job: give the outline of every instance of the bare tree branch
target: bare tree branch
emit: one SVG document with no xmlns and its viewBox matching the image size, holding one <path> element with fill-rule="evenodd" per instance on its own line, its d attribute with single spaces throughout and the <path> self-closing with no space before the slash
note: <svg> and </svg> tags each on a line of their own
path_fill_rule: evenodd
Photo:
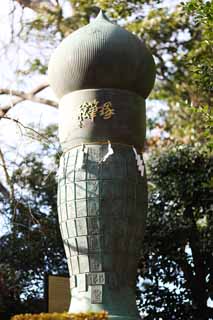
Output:
<svg viewBox="0 0 213 320">
<path fill-rule="evenodd" d="M 14 202 L 15 200 L 14 191 L 14 187 L 12 181 L 11 183 L 11 179 L 9 173 L 7 169 L 6 161 L 3 154 L 2 150 L 0 148 L 0 157 L 1 163 L 6 179 L 7 183 L 10 188 L 10 194 L 9 192 L 10 201 Z"/>
<path fill-rule="evenodd" d="M 57 5 L 57 1 L 49 0 L 16 0 L 14 1 L 18 2 L 21 6 L 30 8 L 35 11 L 39 11 L 38 12 L 45 9 L 46 10 L 54 10 Z"/>
<path fill-rule="evenodd" d="M 0 192 L 6 199 L 10 200 L 10 194 L 6 187 L 0 182 Z"/>
<path fill-rule="evenodd" d="M 3 94 L 12 95 L 17 97 L 16 99 L 12 100 L 10 104 L 3 106 L 0 109 L 0 116 L 1 118 L 5 116 L 8 111 L 17 104 L 26 100 L 28 100 L 39 103 L 48 105 L 52 107 L 57 108 L 57 102 L 52 100 L 35 96 L 38 93 L 45 89 L 49 86 L 47 83 L 42 83 L 44 84 L 41 84 L 32 90 L 30 92 L 26 93 L 22 91 L 14 90 L 12 90 L 5 88 L 0 89 L 0 95 Z"/>
<path fill-rule="evenodd" d="M 10 120 L 14 122 L 21 127 L 23 127 L 25 129 L 30 131 L 38 136 L 42 139 L 47 143 L 49 143 L 50 142 L 48 138 L 48 137 L 43 134 L 40 133 L 36 130 L 30 127 L 25 125 L 18 120 L 10 117 L 4 116 L 3 118 L 7 120 Z M 1 115 L 0 118 L 1 120 Z"/>
</svg>

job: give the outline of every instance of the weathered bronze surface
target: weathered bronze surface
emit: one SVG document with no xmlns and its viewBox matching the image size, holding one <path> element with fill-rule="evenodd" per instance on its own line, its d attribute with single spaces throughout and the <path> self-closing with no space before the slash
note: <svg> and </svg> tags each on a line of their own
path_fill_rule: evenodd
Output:
<svg viewBox="0 0 213 320">
<path fill-rule="evenodd" d="M 49 66 L 49 72 L 50 84 L 56 94 L 60 98 L 66 94 L 77 90 L 97 88 L 110 88 L 128 90 L 136 93 L 144 98 L 146 98 L 152 89 L 155 77 L 155 68 L 154 61 L 151 54 L 142 41 L 137 38 L 136 36 L 115 24 L 111 23 L 101 11 L 98 17 L 85 27 L 79 29 L 66 38 L 59 46 L 51 58 Z"/>
<path fill-rule="evenodd" d="M 59 167 L 58 208 L 58 216 L 70 274 L 71 300 L 69 312 L 81 312 L 107 310 L 113 319 L 122 320 L 136 320 L 137 314 L 134 291 L 137 265 L 143 238 L 147 208 L 147 184 L 143 156 L 140 151 L 143 149 L 146 129 L 145 100 L 152 88 L 155 76 L 155 68 L 152 56 L 143 43 L 134 35 L 108 21 L 101 12 L 98 17 L 87 26 L 76 31 L 64 40 L 52 56 L 49 66 L 49 77 L 51 86 L 59 98 L 59 135 L 63 153 Z"/>
<path fill-rule="evenodd" d="M 140 150 L 143 148 L 144 143 L 146 126 L 145 109 L 145 103 L 144 99 L 134 93 L 128 91 L 112 89 L 95 89 L 91 90 L 86 90 L 76 91 L 65 96 L 60 100 L 59 135 L 63 150 L 65 151 L 75 146 L 84 143 L 101 142 L 105 142 L 109 141 L 134 146 Z M 94 101 L 98 102 L 98 107 L 101 107 L 94 115 Z M 83 109 L 88 111 L 83 115 Z M 108 107 L 106 109 L 106 103 Z"/>
<path fill-rule="evenodd" d="M 147 210 L 147 187 L 146 176 L 141 176 L 135 158 L 132 148 L 125 146 L 112 145 L 115 154 L 103 163 L 103 159 L 108 150 L 108 145 L 85 145 L 86 151 L 82 164 L 82 147 L 76 147 L 65 153 L 61 160 L 59 176 L 58 201 L 59 222 L 67 256 L 69 271 L 72 276 L 71 281 L 72 288 L 76 288 L 82 294 L 90 291 L 90 300 L 87 307 L 92 309 L 94 305 L 100 304 L 100 308 L 106 309 L 114 315 L 120 315 L 121 306 L 116 303 L 107 304 L 109 293 L 118 299 L 121 290 L 134 289 L 137 264 L 141 247 L 141 241 L 143 237 Z M 122 315 L 134 316 L 136 312 L 135 308 L 128 310 L 128 303 L 122 305 Z M 72 294 L 71 311 L 76 308 L 75 295 Z M 79 168 L 79 161 L 82 166 Z M 132 297 L 134 302 L 134 293 Z"/>
</svg>

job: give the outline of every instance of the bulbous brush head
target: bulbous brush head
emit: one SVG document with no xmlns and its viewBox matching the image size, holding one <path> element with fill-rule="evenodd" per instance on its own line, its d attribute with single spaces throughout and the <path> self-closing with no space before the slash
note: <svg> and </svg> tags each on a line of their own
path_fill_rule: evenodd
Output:
<svg viewBox="0 0 213 320">
<path fill-rule="evenodd" d="M 49 82 L 56 95 L 60 98 L 66 94 L 78 90 L 87 89 L 110 88 L 128 90 L 138 94 L 144 98 L 148 96 L 154 84 L 155 76 L 155 65 L 152 55 L 141 40 L 131 33 L 120 27 L 112 23 L 106 18 L 105 14 L 101 11 L 98 16 L 87 25 L 74 32 L 62 41 L 51 57 L 48 70 Z"/>
</svg>

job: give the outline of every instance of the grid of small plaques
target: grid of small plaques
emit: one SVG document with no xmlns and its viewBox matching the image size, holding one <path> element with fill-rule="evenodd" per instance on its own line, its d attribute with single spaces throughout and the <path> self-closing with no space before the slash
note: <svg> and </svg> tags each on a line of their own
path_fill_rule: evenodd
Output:
<svg viewBox="0 0 213 320">
<path fill-rule="evenodd" d="M 124 146 L 113 146 L 115 152 L 104 163 L 102 160 L 107 152 L 107 145 L 87 145 L 86 150 L 81 146 L 74 148 L 62 155 L 58 175 L 58 216 L 68 264 L 71 281 L 71 288 L 77 287 L 79 292 L 86 292 L 91 286 L 91 303 L 98 304 L 103 302 L 103 294 L 104 286 L 111 288 L 128 285 L 130 281 L 134 281 L 136 272 L 137 262 L 143 236 L 147 207 L 147 188 L 146 177 L 140 177 L 132 148 Z"/>
</svg>

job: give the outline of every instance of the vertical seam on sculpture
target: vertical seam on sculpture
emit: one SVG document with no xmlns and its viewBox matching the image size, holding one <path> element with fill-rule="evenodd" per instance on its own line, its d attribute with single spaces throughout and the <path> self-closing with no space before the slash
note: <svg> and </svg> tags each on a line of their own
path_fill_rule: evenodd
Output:
<svg viewBox="0 0 213 320">
<path fill-rule="evenodd" d="M 57 197 L 58 195 L 57 199 L 58 203 L 57 207 L 59 216 L 60 214 L 60 218 L 59 225 L 60 223 L 60 226 L 63 221 L 62 217 L 62 213 L 61 206 L 62 208 L 61 201 L 61 183 L 59 182 L 60 180 L 60 176 L 58 175 L 58 187 L 57 194 L 58 192 Z M 59 173 L 60 171 L 60 166 L 58 171 Z M 60 164 L 61 166 L 61 163 Z M 62 227 L 61 228 L 62 230 Z"/>
<path fill-rule="evenodd" d="M 67 186 L 66 182 L 67 170 L 67 165 L 69 160 L 69 156 L 70 152 L 68 152 L 67 158 L 67 160 L 65 156 L 64 159 L 64 164 L 65 172 L 64 176 L 65 190 L 65 195 L 66 211 L 66 219 L 68 219 L 68 215 L 67 200 Z M 66 225 L 66 226 L 68 232 L 67 224 Z M 68 235 L 69 235 L 69 231 L 68 233 L 67 231 Z"/>
<path fill-rule="evenodd" d="M 87 191 L 88 187 L 87 189 L 88 181 L 88 166 L 87 166 L 89 153 L 89 149 L 87 149 L 86 157 L 85 161 L 86 160 L 84 165 L 86 173 L 85 177 L 86 181 L 86 200 L 85 198 L 86 204 L 86 217 L 90 216 L 88 214 L 88 191 L 87 193 L 88 189 Z"/>
<path fill-rule="evenodd" d="M 100 218 L 102 213 L 102 206 L 101 199 L 103 188 L 103 175 L 102 177 L 103 164 L 101 163 L 99 167 L 98 176 L 99 194 L 99 200 L 98 198 L 99 204 L 99 214 L 97 218 L 99 221 L 100 228 L 99 229 L 99 234 L 100 238 L 104 239 L 105 235 L 104 237 L 103 230 L 101 224 Z M 100 254 L 101 262 L 101 272 L 104 272 L 103 264 L 104 262 L 104 256 L 103 251 L 105 248 L 102 250 L 99 250 L 101 251 L 97 253 Z M 102 155 L 101 153 L 101 157 L 102 159 Z M 100 179 L 101 176 L 101 181 Z M 102 148 L 101 149 L 102 151 Z"/>
<path fill-rule="evenodd" d="M 84 167 L 86 171 L 85 179 L 86 181 L 86 196 L 85 200 L 86 202 L 86 218 L 85 216 L 86 221 L 86 225 L 87 231 L 86 238 L 88 250 L 86 256 L 87 254 L 88 260 L 89 271 L 87 272 L 90 272 L 90 257 L 89 259 L 90 255 L 89 252 L 88 235 L 88 167 L 87 169 L 88 155 L 89 151 L 87 148 L 86 157 L 86 158 L 83 159 L 85 160 Z M 85 157 L 85 153 L 84 152 L 84 157 Z"/>
<path fill-rule="evenodd" d="M 79 148 L 77 148 L 76 151 L 75 159 L 74 168 L 74 178 L 73 176 L 74 180 L 74 200 L 75 216 L 74 221 L 76 232 L 76 236 L 77 234 L 76 223 L 75 219 L 77 218 L 77 212 L 76 197 L 76 167 L 77 161 L 79 150 Z"/>
<path fill-rule="evenodd" d="M 77 260 L 76 258 L 78 265 L 78 270 L 80 273 L 79 257 L 78 258 L 79 253 L 77 243 L 76 237 L 78 236 L 76 224 L 77 213 L 76 198 L 76 167 L 78 155 L 79 150 L 77 147 L 76 151 L 74 167 L 74 178 L 73 176 L 74 182 L 74 202 L 75 214 L 75 218 L 72 220 L 74 220 L 75 232 L 76 235 L 74 236 L 76 248 L 77 250 Z M 77 282 L 77 278 L 76 276 L 76 280 Z M 75 284 L 78 285 L 78 283 Z"/>
<path fill-rule="evenodd" d="M 69 237 L 69 232 L 67 224 L 68 215 L 67 202 L 67 191 L 66 178 L 67 168 L 66 166 L 68 159 L 69 156 L 67 156 L 67 161 L 66 159 L 66 155 L 64 155 L 63 168 L 64 180 L 65 196 L 65 200 L 66 216 L 66 221 L 64 222 L 66 227 L 67 238 L 64 241 L 64 247 L 66 246 L 67 240 Z M 69 258 L 70 257 L 66 257 L 68 261 Z"/>
</svg>

